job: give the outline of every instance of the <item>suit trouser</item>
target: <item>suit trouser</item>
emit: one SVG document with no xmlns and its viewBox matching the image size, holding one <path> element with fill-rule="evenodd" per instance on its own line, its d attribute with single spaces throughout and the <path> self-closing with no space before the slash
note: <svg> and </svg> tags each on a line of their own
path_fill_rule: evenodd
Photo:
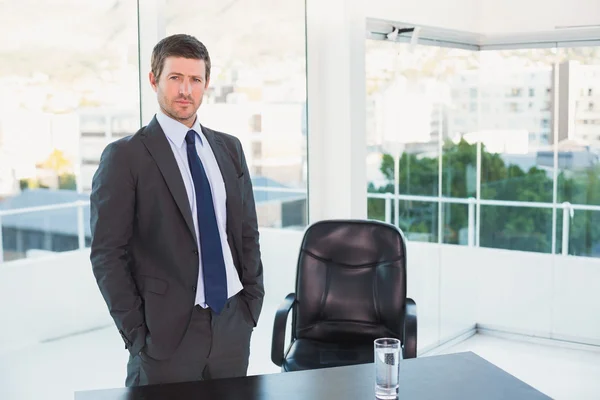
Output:
<svg viewBox="0 0 600 400">
<path fill-rule="evenodd" d="M 166 360 L 155 360 L 143 351 L 134 356 L 130 355 L 127 367 L 126 387 L 154 384 L 192 381 L 221 378 L 246 376 L 248 367 L 250 347 L 250 340 L 253 329 L 253 325 L 249 322 L 248 310 L 238 294 L 229 299 L 220 315 L 209 309 L 205 309 L 196 305 L 188 328 L 181 343 L 172 356 Z"/>
</svg>

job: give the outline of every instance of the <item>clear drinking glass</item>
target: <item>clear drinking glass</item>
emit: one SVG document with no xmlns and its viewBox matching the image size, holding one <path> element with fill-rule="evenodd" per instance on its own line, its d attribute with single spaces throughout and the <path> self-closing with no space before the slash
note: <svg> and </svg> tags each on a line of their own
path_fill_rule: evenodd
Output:
<svg viewBox="0 0 600 400">
<path fill-rule="evenodd" d="M 374 353 L 376 374 L 375 379 L 375 394 L 378 399 L 396 399 L 398 391 L 399 367 L 399 363 L 402 357 L 401 344 L 399 340 L 394 338 L 379 338 L 374 341 Z"/>
</svg>

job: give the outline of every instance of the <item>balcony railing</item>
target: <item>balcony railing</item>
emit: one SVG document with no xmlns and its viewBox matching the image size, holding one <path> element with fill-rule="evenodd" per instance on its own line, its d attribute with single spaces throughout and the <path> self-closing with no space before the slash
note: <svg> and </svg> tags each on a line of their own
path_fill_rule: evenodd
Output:
<svg viewBox="0 0 600 400">
<path fill-rule="evenodd" d="M 495 206 L 527 208 L 554 209 L 563 209 L 562 227 L 561 250 L 562 255 L 569 255 L 569 230 L 571 220 L 574 216 L 575 211 L 600 211 L 600 206 L 573 204 L 566 202 L 558 204 L 538 202 L 511 201 L 468 198 L 459 198 L 407 195 L 398 195 L 398 201 L 412 201 L 436 203 L 440 206 L 443 204 L 463 204 L 468 206 L 468 238 L 467 245 L 473 247 L 479 247 L 479 222 L 475 219 L 477 206 Z M 398 224 L 398 212 L 393 223 L 392 221 L 392 214 L 394 194 L 390 193 L 368 193 L 368 198 L 375 198 L 385 200 L 385 222 Z M 442 215 L 440 211 L 438 215 L 440 222 L 438 226 L 442 226 L 441 221 Z M 555 235 L 553 234 L 553 254 L 555 247 Z M 441 235 L 438 235 L 438 242 L 441 243 Z"/>
<path fill-rule="evenodd" d="M 479 221 L 476 221 L 476 211 L 478 206 L 495 206 L 548 209 L 563 209 L 562 225 L 561 250 L 562 255 L 569 255 L 569 227 L 575 211 L 600 211 L 600 206 L 584 205 L 576 205 L 566 202 L 559 204 L 535 202 L 493 200 L 470 198 L 460 198 L 408 195 L 397 195 L 397 201 L 413 201 L 431 203 L 437 203 L 439 208 L 444 204 L 462 204 L 468 206 L 468 235 L 467 246 L 474 247 L 479 247 Z M 83 250 L 86 246 L 85 237 L 84 208 L 89 206 L 89 200 L 81 200 L 73 202 L 42 206 L 5 210 L 0 210 L 0 263 L 4 262 L 4 256 L 2 232 L 2 217 L 14 215 L 20 215 L 37 212 L 47 212 L 64 209 L 77 208 L 77 216 L 78 247 Z M 398 224 L 398 212 L 392 222 L 392 213 L 395 195 L 391 193 L 367 193 L 368 199 L 381 199 L 385 201 L 385 222 Z M 286 188 L 266 187 L 254 187 L 255 192 L 264 192 L 295 193 L 306 196 L 307 190 Z M 553 234 L 553 249 L 555 249 L 555 235 Z M 438 243 L 441 243 L 442 237 L 438 234 Z M 442 218 L 441 211 L 437 217 Z M 442 226 L 439 220 L 438 228 Z"/>
</svg>

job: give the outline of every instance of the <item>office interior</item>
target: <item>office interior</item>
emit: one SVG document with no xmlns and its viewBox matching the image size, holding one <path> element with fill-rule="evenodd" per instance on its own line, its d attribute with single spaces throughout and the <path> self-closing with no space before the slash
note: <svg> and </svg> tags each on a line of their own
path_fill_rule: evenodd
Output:
<svg viewBox="0 0 600 400">
<path fill-rule="evenodd" d="M 600 397 L 600 184 L 600 2 L 593 0 L 470 0 L 409 2 L 384 0 L 251 0 L 247 1 L 117 0 L 59 0 L 50 2 L 0 0 L 0 208 L 0 399 L 70 399 L 75 391 L 123 387 L 128 356 L 94 280 L 90 263 L 89 191 L 102 149 L 110 142 L 134 133 L 156 114 L 156 97 L 148 82 L 151 50 L 159 39 L 175 33 L 190 33 L 206 44 L 213 61 L 211 84 L 198 115 L 204 125 L 238 136 L 244 146 L 256 198 L 266 295 L 263 310 L 252 338 L 249 375 L 283 373 L 270 359 L 275 312 L 287 294 L 294 292 L 300 244 L 306 228 L 318 221 L 333 219 L 377 220 L 400 227 L 406 239 L 408 296 L 416 301 L 418 317 L 418 358 L 465 351 L 474 352 L 554 399 L 595 399 Z"/>
</svg>

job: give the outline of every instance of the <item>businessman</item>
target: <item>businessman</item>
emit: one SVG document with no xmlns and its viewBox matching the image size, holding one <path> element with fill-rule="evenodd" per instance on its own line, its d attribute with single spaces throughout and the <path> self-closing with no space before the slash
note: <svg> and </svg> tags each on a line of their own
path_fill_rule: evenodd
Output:
<svg viewBox="0 0 600 400">
<path fill-rule="evenodd" d="M 129 353 L 126 386 L 131 386 L 243 376 L 247 373 L 251 334 L 258 321 L 264 295 L 263 276 L 253 190 L 243 150 L 238 138 L 201 126 L 196 114 L 210 80 L 211 61 L 206 47 L 194 37 L 187 35 L 173 35 L 160 41 L 153 50 L 149 80 L 156 94 L 160 110 L 149 124 L 133 135 L 109 144 L 104 151 L 92 184 L 91 203 L 91 263 L 100 290 Z"/>
</svg>

